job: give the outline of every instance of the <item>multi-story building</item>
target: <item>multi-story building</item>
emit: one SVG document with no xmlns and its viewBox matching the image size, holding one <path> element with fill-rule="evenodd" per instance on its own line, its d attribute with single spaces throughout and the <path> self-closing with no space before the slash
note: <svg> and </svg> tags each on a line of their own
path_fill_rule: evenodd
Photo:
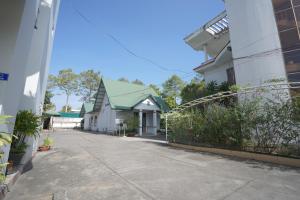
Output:
<svg viewBox="0 0 300 200">
<path fill-rule="evenodd" d="M 15 116 L 18 110 L 31 110 L 37 114 L 41 114 L 47 82 L 49 64 L 56 24 L 60 0 L 4 0 L 0 2 L 0 24 L 1 28 L 0 35 L 0 114 Z M 29 138 L 27 142 L 28 148 L 23 161 L 24 162 L 31 158 L 36 149 L 37 141 L 33 138 Z M 13 126 L 1 125 L 0 130 L 12 132 Z M 9 146 L 4 150 L 6 161 L 9 151 Z"/>
<path fill-rule="evenodd" d="M 224 0 L 226 10 L 199 29 L 185 38 L 185 42 L 191 46 L 195 51 L 203 51 L 205 55 L 205 62 L 194 69 L 197 72 L 203 74 L 206 82 L 214 80 L 218 82 L 228 81 L 229 83 L 241 85 L 259 85 L 270 79 L 284 79 L 290 82 L 300 82 L 300 0 Z"/>
</svg>

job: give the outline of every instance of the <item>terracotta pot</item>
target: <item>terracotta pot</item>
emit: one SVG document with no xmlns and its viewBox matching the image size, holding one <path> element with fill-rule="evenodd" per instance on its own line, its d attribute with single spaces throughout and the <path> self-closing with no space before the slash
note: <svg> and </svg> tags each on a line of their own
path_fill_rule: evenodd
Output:
<svg viewBox="0 0 300 200">
<path fill-rule="evenodd" d="M 135 135 L 135 133 L 127 133 L 126 136 L 129 137 L 134 137 Z"/>
<path fill-rule="evenodd" d="M 14 165 L 12 166 L 16 166 L 20 165 L 22 159 L 24 155 L 24 153 L 11 153 L 9 156 L 9 158 L 10 162 Z"/>
<path fill-rule="evenodd" d="M 9 160 L 7 166 L 7 170 L 9 171 L 13 171 L 13 164 L 14 164 L 12 160 Z"/>
<path fill-rule="evenodd" d="M 46 151 L 50 150 L 50 146 L 39 146 L 38 151 Z"/>
</svg>

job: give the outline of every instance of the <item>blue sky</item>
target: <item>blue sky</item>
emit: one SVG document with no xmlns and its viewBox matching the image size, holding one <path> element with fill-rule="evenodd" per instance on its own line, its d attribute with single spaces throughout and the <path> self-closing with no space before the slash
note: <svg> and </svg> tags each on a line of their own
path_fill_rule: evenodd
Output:
<svg viewBox="0 0 300 200">
<path fill-rule="evenodd" d="M 192 76 L 188 77 L 185 73 L 174 71 L 172 69 L 178 69 L 187 73 L 191 73 L 193 68 L 199 65 L 203 60 L 203 54 L 195 51 L 184 42 L 183 38 L 197 29 L 219 13 L 224 10 L 224 3 L 220 0 L 102 0 L 62 0 L 58 20 L 50 69 L 50 74 L 57 74 L 58 71 L 65 68 L 71 68 L 77 73 L 89 69 L 93 69 L 100 72 L 104 77 L 112 79 L 117 79 L 121 77 L 125 77 L 131 80 L 137 79 L 142 80 L 146 85 L 151 83 L 161 85 L 165 80 L 173 74 L 184 77 L 187 82 Z M 128 48 L 138 55 L 149 58 L 165 68 L 171 69 L 170 71 L 165 71 L 150 63 L 139 59 L 131 55 L 119 46 L 117 43 L 107 36 L 107 33 L 112 35 L 120 41 Z M 65 96 L 56 91 L 53 100 L 59 111 L 65 102 Z M 70 103 L 73 109 L 80 108 L 81 104 L 76 96 L 72 96 Z M 74 11 L 73 7 L 77 8 L 82 13 L 93 22 L 92 26 L 85 21 Z"/>
</svg>

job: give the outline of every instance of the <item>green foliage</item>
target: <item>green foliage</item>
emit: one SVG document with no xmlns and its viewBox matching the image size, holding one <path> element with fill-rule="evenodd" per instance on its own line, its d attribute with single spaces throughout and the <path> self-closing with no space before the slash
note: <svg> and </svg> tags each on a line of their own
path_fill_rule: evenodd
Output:
<svg viewBox="0 0 300 200">
<path fill-rule="evenodd" d="M 206 91 L 205 96 L 211 95 L 217 93 L 218 91 L 218 85 L 216 81 L 213 81 L 209 82 L 206 86 Z"/>
<path fill-rule="evenodd" d="M 48 88 L 57 88 L 62 91 L 63 91 L 66 96 L 66 106 L 70 105 L 69 104 L 69 98 L 72 94 L 76 94 L 78 91 L 79 82 L 78 79 L 78 75 L 71 70 L 73 69 L 62 69 L 64 70 L 60 70 L 58 75 L 57 76 L 51 75 L 49 76 L 48 81 Z"/>
<path fill-rule="evenodd" d="M 125 119 L 125 123 L 127 124 L 127 132 L 134 132 L 138 129 L 139 125 L 139 120 L 138 116 L 135 116 L 131 117 L 126 120 Z"/>
<path fill-rule="evenodd" d="M 13 133 L 15 136 L 12 141 L 11 149 L 11 153 L 19 152 L 25 152 L 27 145 L 26 147 L 25 141 L 26 137 L 32 137 L 36 138 L 39 134 L 39 132 L 41 129 L 41 118 L 33 113 L 32 111 L 24 110 L 18 112 L 16 117 L 14 129 L 14 133 Z"/>
<path fill-rule="evenodd" d="M 77 94 L 81 96 L 81 101 L 86 102 L 84 101 L 89 101 L 92 99 L 92 95 L 97 92 L 100 83 L 101 75 L 100 77 L 100 72 L 96 72 L 93 70 L 86 70 L 88 71 L 84 71 L 79 74 L 79 81 Z"/>
<path fill-rule="evenodd" d="M 51 102 L 51 98 L 55 95 L 51 92 L 52 91 L 46 90 L 44 102 L 43 106 L 43 110 L 44 112 L 46 111 L 53 110 L 55 109 L 55 105 Z"/>
<path fill-rule="evenodd" d="M 36 137 L 39 135 L 40 127 L 41 124 L 40 117 L 35 114 L 31 111 L 26 110 L 22 110 L 17 113 L 14 129 L 14 135 L 18 136 L 23 135 L 30 137 Z"/>
<path fill-rule="evenodd" d="M 292 104 L 293 102 L 293 106 L 295 109 L 293 111 L 293 115 L 292 115 L 294 120 L 300 122 L 300 97 L 298 96 L 294 98 L 293 99 Z"/>
<path fill-rule="evenodd" d="M 298 122 L 294 120 L 293 115 L 296 109 L 297 109 L 294 105 L 292 101 L 278 101 L 278 98 L 277 101 L 273 101 L 269 100 L 270 101 L 264 103 L 262 107 L 262 112 L 257 113 L 256 121 L 256 125 L 254 138 L 256 151 L 271 153 L 278 151 L 278 146 L 287 146 L 298 140 L 299 134 L 300 126 Z"/>
<path fill-rule="evenodd" d="M 141 85 L 145 85 L 144 84 L 141 80 L 135 79 L 135 80 L 131 82 L 134 84 Z"/>
<path fill-rule="evenodd" d="M 203 97 L 205 94 L 205 82 L 203 81 L 199 82 L 192 82 L 188 84 L 182 89 L 181 93 L 182 103 L 184 103 Z"/>
<path fill-rule="evenodd" d="M 12 135 L 6 132 L 0 131 L 0 148 L 4 147 L 6 145 L 10 144 L 12 141 Z M 6 167 L 8 163 L 4 163 L 3 158 L 4 154 L 1 150 L 0 155 L 0 183 L 2 183 L 4 182 L 6 177 L 4 172 L 4 168 Z M 7 121 L 12 117 L 10 116 L 0 115 L 0 125 L 8 125 L 11 124 Z"/>
<path fill-rule="evenodd" d="M 150 84 L 149 87 L 153 89 L 157 94 L 157 95 L 161 96 L 161 93 L 160 88 L 153 84 Z"/>
<path fill-rule="evenodd" d="M 129 80 L 126 78 L 122 77 L 117 80 L 120 81 L 124 82 L 129 83 Z"/>
<path fill-rule="evenodd" d="M 295 116 L 299 116 L 299 105 L 293 101 L 282 100 L 277 97 L 274 101 L 261 98 L 236 102 L 227 107 L 222 104 L 214 103 L 206 106 L 202 109 L 194 111 L 188 111 L 184 113 L 175 113 L 169 116 L 168 123 L 171 130 L 169 139 L 173 142 L 217 147 L 252 151 L 273 154 L 291 154 L 300 156 L 300 151 L 294 148 L 298 141 L 300 136 L 300 124 Z"/>
<path fill-rule="evenodd" d="M 184 103 L 200 98 L 218 93 L 219 92 L 231 91 L 230 90 L 230 84 L 227 82 L 222 82 L 222 83 L 218 85 L 219 84 L 215 81 L 212 81 L 207 84 L 206 85 L 204 81 L 198 82 L 192 80 L 192 81 L 183 88 L 181 92 L 182 103 Z"/>
<path fill-rule="evenodd" d="M 53 146 L 54 142 L 54 140 L 52 138 L 48 137 L 46 137 L 43 142 L 43 145 L 46 146 Z"/>
<path fill-rule="evenodd" d="M 241 87 L 237 85 L 234 85 L 230 86 L 229 90 L 232 92 L 237 92 L 241 90 Z"/>
<path fill-rule="evenodd" d="M 176 97 L 168 96 L 164 98 L 164 100 L 168 107 L 171 109 L 175 108 L 177 106 L 175 98 Z"/>
<path fill-rule="evenodd" d="M 229 83 L 225 81 L 226 82 L 222 82 L 218 87 L 218 91 L 221 92 L 229 91 L 231 86 L 230 85 Z"/>
<path fill-rule="evenodd" d="M 195 76 L 191 81 L 191 83 L 198 83 L 205 82 L 202 75 L 198 73 L 197 72 Z"/>
<path fill-rule="evenodd" d="M 180 97 L 180 94 L 185 85 L 184 81 L 179 77 L 177 75 L 173 75 L 167 80 L 163 83 L 163 95 L 169 97 L 169 96 L 174 97 Z"/>
<path fill-rule="evenodd" d="M 25 153 L 28 146 L 25 142 L 23 142 L 15 146 L 13 146 L 11 147 L 10 154 L 23 154 Z"/>
<path fill-rule="evenodd" d="M 71 112 L 72 108 L 71 106 L 63 106 L 61 110 L 61 112 Z"/>
</svg>

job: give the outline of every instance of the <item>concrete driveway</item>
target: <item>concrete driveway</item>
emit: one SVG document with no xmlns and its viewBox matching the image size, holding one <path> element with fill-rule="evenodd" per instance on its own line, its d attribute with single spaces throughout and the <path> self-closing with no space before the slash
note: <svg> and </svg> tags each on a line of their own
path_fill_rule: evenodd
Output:
<svg viewBox="0 0 300 200">
<path fill-rule="evenodd" d="M 55 149 L 46 153 L 38 153 L 33 163 L 33 169 L 22 175 L 11 192 L 7 196 L 6 200 L 33 200 L 52 199 L 52 194 L 58 199 L 79 200 L 118 199 L 122 200 L 149 199 L 190 200 L 188 199 L 219 200 L 231 199 L 242 200 L 277 200 L 300 199 L 300 170 L 246 160 L 241 160 L 203 153 L 193 152 L 171 148 L 159 142 L 138 138 L 123 138 L 85 133 L 77 131 L 54 132 Z"/>
</svg>

